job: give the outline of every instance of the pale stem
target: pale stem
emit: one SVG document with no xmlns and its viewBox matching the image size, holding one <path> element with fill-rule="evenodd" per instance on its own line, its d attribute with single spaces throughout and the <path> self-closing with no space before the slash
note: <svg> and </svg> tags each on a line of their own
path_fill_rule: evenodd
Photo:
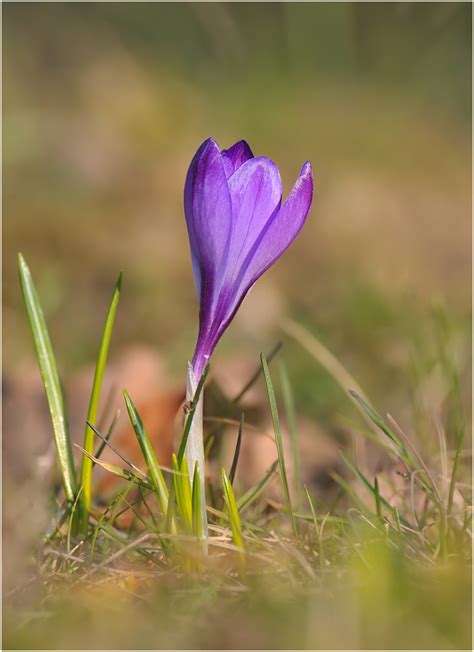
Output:
<svg viewBox="0 0 474 652">
<path fill-rule="evenodd" d="M 205 490 L 205 466 L 204 453 L 203 430 L 203 402 L 204 388 L 202 388 L 197 406 L 193 417 L 185 451 L 185 453 L 191 485 L 193 481 L 193 475 L 196 462 L 198 463 L 200 483 L 200 489 L 202 526 L 202 532 L 203 538 L 207 538 L 208 531 Z M 188 363 L 187 373 L 186 394 L 186 402 L 189 406 L 194 397 L 198 384 L 192 369 L 191 363 Z"/>
</svg>

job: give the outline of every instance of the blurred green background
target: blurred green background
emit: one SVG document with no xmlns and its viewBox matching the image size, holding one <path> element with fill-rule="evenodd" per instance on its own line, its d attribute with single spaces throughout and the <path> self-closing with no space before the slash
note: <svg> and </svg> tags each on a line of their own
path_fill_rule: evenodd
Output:
<svg viewBox="0 0 474 652">
<path fill-rule="evenodd" d="M 119 270 L 124 270 L 124 293 L 113 344 L 115 352 L 133 343 L 148 343 L 162 352 L 171 378 L 181 378 L 186 360 L 192 355 L 197 325 L 197 310 L 182 203 L 183 185 L 187 167 L 198 145 L 211 134 L 223 147 L 245 137 L 257 154 L 272 157 L 281 168 L 285 192 L 290 189 L 305 159 L 313 161 L 316 189 L 312 214 L 300 238 L 278 264 L 253 289 L 217 351 L 213 365 L 225 364 L 226 355 L 246 355 L 253 361 L 279 337 L 280 318 L 290 315 L 310 327 L 378 399 L 403 407 L 410 392 L 408 368 L 414 348 L 421 354 L 429 339 L 429 314 L 433 304 L 445 306 L 462 361 L 469 355 L 471 163 L 471 8 L 470 3 L 4 3 L 4 370 L 7 377 L 34 359 L 17 277 L 16 254 L 20 250 L 29 262 L 43 303 L 60 366 L 66 376 L 95 357 L 108 299 Z M 287 348 L 299 408 L 320 419 L 331 416 L 341 394 L 295 344 Z"/>
</svg>

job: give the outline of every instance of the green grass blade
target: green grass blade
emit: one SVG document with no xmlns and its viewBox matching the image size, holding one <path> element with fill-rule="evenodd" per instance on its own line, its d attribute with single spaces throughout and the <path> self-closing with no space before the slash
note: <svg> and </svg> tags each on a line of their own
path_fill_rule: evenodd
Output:
<svg viewBox="0 0 474 652">
<path fill-rule="evenodd" d="M 88 456 L 94 464 L 96 464 L 105 470 L 128 482 L 130 482 L 150 491 L 154 491 L 154 486 L 150 479 L 146 476 L 142 477 L 137 476 L 136 474 L 128 470 L 113 464 L 103 461 L 88 453 L 81 447 L 77 444 L 75 444 L 76 448 L 81 451 L 84 455 Z"/>
<path fill-rule="evenodd" d="M 272 478 L 275 472 L 278 465 L 278 460 L 275 460 L 258 483 L 249 489 L 238 501 L 238 507 L 240 512 L 247 508 L 250 504 L 254 502 L 256 499 L 263 491 Z"/>
<path fill-rule="evenodd" d="M 142 470 L 130 461 L 123 455 L 119 451 L 119 450 L 112 445 L 100 432 L 97 428 L 87 421 L 88 425 L 104 444 L 108 446 L 117 456 L 135 471 L 140 475 L 146 475 Z"/>
<path fill-rule="evenodd" d="M 286 365 L 282 359 L 279 363 L 279 368 L 283 401 L 287 420 L 289 434 L 293 461 L 294 473 L 294 478 L 295 492 L 297 504 L 297 509 L 300 510 L 302 505 L 301 461 L 298 444 L 295 407 L 293 394 L 290 383 Z"/>
<path fill-rule="evenodd" d="M 308 502 L 310 507 L 312 517 L 312 521 L 315 529 L 316 536 L 318 540 L 319 544 L 319 555 L 320 567 L 322 571 L 324 571 L 325 563 L 325 559 L 324 548 L 322 538 L 322 529 L 326 520 L 327 520 L 328 515 L 326 515 L 326 518 L 323 522 L 320 529 L 317 519 L 316 514 L 311 496 L 308 489 L 306 485 L 304 485 L 304 489 L 306 496 Z"/>
<path fill-rule="evenodd" d="M 356 392 L 353 390 L 349 390 L 349 394 L 354 398 L 369 418 L 397 447 L 402 453 L 405 459 L 411 459 L 411 458 L 403 443 L 385 423 L 378 413 Z"/>
<path fill-rule="evenodd" d="M 244 549 L 244 541 L 242 531 L 242 527 L 237 504 L 231 483 L 224 469 L 222 469 L 222 482 L 224 493 L 224 500 L 226 505 L 232 532 L 233 540 L 236 546 Z"/>
<path fill-rule="evenodd" d="M 241 421 L 240 421 L 236 446 L 229 474 L 229 479 L 232 485 L 233 485 L 240 455 L 242 437 L 244 422 L 244 412 L 241 415 Z"/>
<path fill-rule="evenodd" d="M 71 440 L 69 432 L 65 404 L 57 366 L 43 313 L 35 287 L 28 267 L 22 255 L 18 254 L 19 272 L 21 286 L 25 302 L 41 374 L 45 390 L 51 417 L 56 447 L 58 464 L 61 472 L 62 482 L 67 500 L 70 506 L 74 503 L 77 487 Z"/>
<path fill-rule="evenodd" d="M 114 430 L 120 413 L 121 412 L 117 411 L 114 416 L 107 432 L 104 438 L 101 442 L 99 446 L 94 455 L 94 457 L 99 458 L 101 457 L 103 451 L 107 445 Z"/>
<path fill-rule="evenodd" d="M 152 482 L 162 510 L 165 516 L 167 512 L 169 499 L 169 492 L 153 448 L 152 444 L 141 419 L 131 399 L 126 390 L 122 390 L 127 410 L 147 467 L 148 472 Z"/>
<path fill-rule="evenodd" d="M 192 489 L 192 527 L 193 535 L 199 538 L 202 538 L 202 525 L 201 504 L 200 487 L 199 466 L 197 462 L 196 463 L 193 476 Z"/>
<path fill-rule="evenodd" d="M 375 475 L 374 482 L 374 490 L 375 500 L 376 514 L 379 520 L 383 521 L 381 502 L 381 498 L 379 488 L 378 478 Z"/>
<path fill-rule="evenodd" d="M 94 424 L 96 421 L 105 368 L 109 350 L 112 333 L 120 297 L 122 278 L 122 271 L 116 283 L 107 315 L 96 364 L 94 377 L 86 420 Z M 91 459 L 85 454 L 82 459 L 80 478 L 80 482 L 82 489 L 79 504 L 79 527 L 82 534 L 87 532 L 92 489 L 92 471 L 93 465 Z M 93 454 L 94 434 L 91 428 L 86 424 L 84 436 L 83 449 L 89 453 Z"/>
<path fill-rule="evenodd" d="M 315 530 L 318 537 L 319 539 L 319 527 L 315 510 L 311 496 L 308 489 L 306 485 L 304 485 L 304 489 L 306 496 L 308 502 L 310 507 L 312 519 Z"/>
<path fill-rule="evenodd" d="M 294 533 L 297 535 L 297 530 L 296 521 L 293 514 L 285 464 L 283 441 L 282 436 L 275 394 L 267 362 L 263 354 L 261 354 L 261 361 L 266 388 L 271 412 L 279 463 L 281 479 L 286 503 L 291 520 Z"/>
<path fill-rule="evenodd" d="M 192 493 L 186 458 L 184 457 L 180 466 L 177 455 L 173 454 L 172 459 L 174 497 L 175 495 L 178 510 L 178 514 L 186 532 L 191 534 L 193 526 L 193 512 Z"/>
<path fill-rule="evenodd" d="M 231 405 L 236 405 L 251 388 L 259 378 L 262 372 L 261 364 L 259 365 L 254 373 L 249 380 L 245 385 L 231 401 Z M 283 346 L 283 342 L 278 341 L 274 347 L 266 357 L 268 365 L 279 352 Z"/>
</svg>

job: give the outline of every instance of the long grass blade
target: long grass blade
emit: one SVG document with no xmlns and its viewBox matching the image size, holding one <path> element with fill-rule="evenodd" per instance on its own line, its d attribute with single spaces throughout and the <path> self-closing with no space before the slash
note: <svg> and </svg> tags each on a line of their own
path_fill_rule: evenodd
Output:
<svg viewBox="0 0 474 652">
<path fill-rule="evenodd" d="M 104 449 L 107 445 L 114 430 L 119 416 L 120 416 L 120 412 L 118 409 L 114 416 L 107 432 L 105 436 L 102 440 L 99 446 L 94 455 L 96 458 L 100 458 Z"/>
<path fill-rule="evenodd" d="M 196 463 L 193 476 L 192 489 L 192 531 L 194 536 L 201 538 L 203 533 L 202 528 L 201 501 L 200 490 L 199 464 Z"/>
<path fill-rule="evenodd" d="M 243 431 L 244 421 L 244 412 L 241 416 L 241 421 L 240 421 L 236 446 L 233 458 L 229 475 L 229 479 L 232 485 L 233 485 L 240 455 L 242 435 Z"/>
<path fill-rule="evenodd" d="M 374 482 L 374 487 L 375 505 L 377 518 L 381 521 L 383 520 L 381 502 L 378 479 L 375 475 Z"/>
<path fill-rule="evenodd" d="M 86 421 L 90 423 L 96 422 L 98 408 L 106 363 L 108 355 L 112 333 L 120 297 L 122 278 L 122 271 L 116 283 L 107 315 L 97 360 Z M 82 534 L 87 532 L 92 492 L 92 471 L 93 465 L 91 459 L 85 454 L 82 459 L 80 478 L 80 482 L 82 489 L 78 508 L 79 516 L 79 527 Z M 93 454 L 94 438 L 94 433 L 87 423 L 85 430 L 83 448 L 89 453 Z"/>
<path fill-rule="evenodd" d="M 63 394 L 56 362 L 40 302 L 28 267 L 22 255 L 18 254 L 20 281 L 32 333 L 38 361 L 47 399 L 52 422 L 57 454 L 57 458 L 66 497 L 70 507 L 73 505 L 76 496 L 77 488 L 76 476 L 72 451 L 72 445 L 68 427 L 67 416 Z"/>
<path fill-rule="evenodd" d="M 312 519 L 316 534 L 319 539 L 319 527 L 315 510 L 311 496 L 308 489 L 306 485 L 304 485 L 304 489 L 306 496 L 308 502 L 310 507 Z"/>
<path fill-rule="evenodd" d="M 275 394 L 267 362 L 263 354 L 261 354 L 261 361 L 266 388 L 271 412 L 276 445 L 280 470 L 281 479 L 287 508 L 290 516 L 294 533 L 297 535 L 297 530 L 296 521 L 293 514 L 287 476 L 282 435 Z"/>
<path fill-rule="evenodd" d="M 224 500 L 226 505 L 233 536 L 233 540 L 236 546 L 244 549 L 244 541 L 242 531 L 242 527 L 237 504 L 231 483 L 224 469 L 222 469 L 222 482 L 224 493 Z"/>
<path fill-rule="evenodd" d="M 231 404 L 236 405 L 241 399 L 251 388 L 259 378 L 262 372 L 261 364 L 259 365 L 252 376 L 245 385 L 231 401 Z M 274 347 L 266 357 L 267 363 L 269 364 L 282 348 L 283 344 L 281 341 L 278 341 Z"/>
<path fill-rule="evenodd" d="M 164 515 L 166 515 L 168 508 L 169 492 L 153 448 L 152 444 L 141 419 L 130 397 L 124 388 L 123 395 L 130 420 L 139 444 L 152 482 L 160 505 Z"/>
<path fill-rule="evenodd" d="M 184 524 L 187 532 L 191 534 L 193 525 L 192 514 L 193 505 L 192 502 L 192 493 L 186 457 L 183 457 L 180 465 L 175 455 L 173 455 L 173 469 L 178 472 L 173 473 L 173 479 L 178 507 L 179 513 Z"/>
<path fill-rule="evenodd" d="M 103 444 L 108 446 L 118 457 L 140 475 L 146 476 L 146 474 L 140 469 L 119 452 L 106 438 L 106 437 L 102 435 L 98 429 L 94 427 L 91 423 L 87 422 L 89 426 L 96 435 L 101 439 Z"/>
<path fill-rule="evenodd" d="M 301 325 L 287 318 L 281 325 L 283 331 L 298 342 L 331 376 L 339 385 L 345 394 L 351 388 L 355 389 L 360 396 L 363 396 L 368 403 L 370 402 L 365 393 L 355 379 L 343 365 L 314 335 Z M 365 441 L 359 437 L 354 438 L 354 446 L 356 457 L 359 463 L 365 466 L 366 448 Z M 355 403 L 365 421 L 368 423 L 369 427 L 373 428 L 372 422 L 367 417 L 366 413 Z"/>
<path fill-rule="evenodd" d="M 105 470 L 128 482 L 136 484 L 150 491 L 154 491 L 154 486 L 148 477 L 140 477 L 128 470 L 113 464 L 105 462 L 97 458 L 90 454 L 77 444 L 73 445 L 96 464 Z"/>
<path fill-rule="evenodd" d="M 363 397 L 353 390 L 349 390 L 349 394 L 354 398 L 368 417 L 395 445 L 399 449 L 406 460 L 411 460 L 411 458 L 403 443 L 385 423 L 378 413 L 367 403 Z"/>
<path fill-rule="evenodd" d="M 296 417 L 293 394 L 286 365 L 283 360 L 279 360 L 279 366 L 281 386 L 283 400 L 290 437 L 290 441 L 293 461 L 294 475 L 294 481 L 297 509 L 300 510 L 302 505 L 301 459 L 298 445 Z"/>
</svg>

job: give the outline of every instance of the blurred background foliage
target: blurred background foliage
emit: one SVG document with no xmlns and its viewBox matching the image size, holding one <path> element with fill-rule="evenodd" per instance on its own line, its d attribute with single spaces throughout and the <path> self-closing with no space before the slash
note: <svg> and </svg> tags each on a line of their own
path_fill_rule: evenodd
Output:
<svg viewBox="0 0 474 652">
<path fill-rule="evenodd" d="M 197 311 L 182 204 L 183 183 L 189 162 L 197 146 L 211 134 L 224 147 L 241 138 L 247 139 L 257 155 L 271 156 L 281 168 L 286 193 L 306 159 L 313 161 L 316 189 L 312 214 L 303 234 L 283 259 L 253 290 L 217 352 L 213 366 L 224 364 L 226 355 L 243 354 L 254 360 L 278 338 L 280 318 L 289 315 L 310 327 L 384 407 L 405 410 L 412 389 L 409 385 L 413 352 L 429 361 L 434 336 L 430 314 L 434 304 L 448 313 L 457 355 L 464 360 L 469 356 L 471 161 L 471 5 L 464 3 L 4 3 L 4 370 L 7 377 L 34 359 L 17 277 L 16 252 L 22 250 L 35 276 L 61 368 L 66 375 L 94 359 L 105 311 L 118 270 L 124 269 L 124 293 L 113 344 L 115 350 L 140 341 L 161 350 L 171 377 L 179 378 L 193 349 L 197 325 Z M 338 389 L 295 344 L 286 345 L 298 408 L 318 419 L 329 420 L 343 399 Z"/>
</svg>

